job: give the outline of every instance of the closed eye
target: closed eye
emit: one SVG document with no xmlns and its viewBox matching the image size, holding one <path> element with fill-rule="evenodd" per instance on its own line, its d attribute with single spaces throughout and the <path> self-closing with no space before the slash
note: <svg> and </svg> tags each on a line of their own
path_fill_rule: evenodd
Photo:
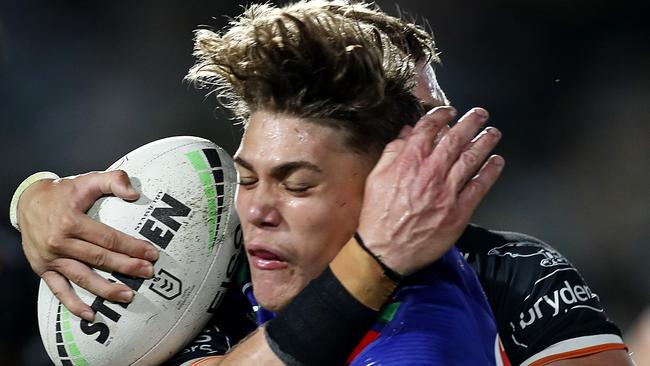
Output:
<svg viewBox="0 0 650 366">
<path fill-rule="evenodd" d="M 286 190 L 290 192 L 298 193 L 302 193 L 305 192 L 311 188 L 311 186 L 297 186 L 283 185 Z"/>
<path fill-rule="evenodd" d="M 257 184 L 257 179 L 240 179 L 237 183 L 238 185 L 243 186 L 250 186 L 255 184 L 256 182 Z"/>
</svg>

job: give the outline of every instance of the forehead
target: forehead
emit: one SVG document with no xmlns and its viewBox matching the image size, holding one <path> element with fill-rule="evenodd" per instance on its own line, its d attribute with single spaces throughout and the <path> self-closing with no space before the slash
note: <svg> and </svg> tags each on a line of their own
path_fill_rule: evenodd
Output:
<svg viewBox="0 0 650 366">
<path fill-rule="evenodd" d="M 316 163 L 332 159 L 341 154 L 345 155 L 355 154 L 344 147 L 345 137 L 343 132 L 333 128 L 310 122 L 305 119 L 284 114 L 264 111 L 257 111 L 251 115 L 236 155 L 255 164 L 275 164 L 290 161 L 302 160 Z"/>
</svg>

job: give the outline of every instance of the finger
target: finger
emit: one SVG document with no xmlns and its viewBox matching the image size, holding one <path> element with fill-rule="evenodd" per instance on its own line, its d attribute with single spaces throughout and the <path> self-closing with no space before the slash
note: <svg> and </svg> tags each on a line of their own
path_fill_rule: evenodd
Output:
<svg viewBox="0 0 650 366">
<path fill-rule="evenodd" d="M 377 163 L 373 169 L 373 171 L 380 171 L 391 164 L 403 149 L 405 145 L 405 140 L 401 139 L 397 139 L 392 141 L 385 146 L 383 151 Z"/>
<path fill-rule="evenodd" d="M 66 240 L 60 254 L 65 257 L 84 262 L 88 265 L 108 272 L 116 272 L 135 277 L 146 278 L 151 278 L 153 275 L 153 266 L 151 262 L 140 259 L 130 257 L 124 254 L 116 253 L 89 242 L 77 239 L 71 238 Z"/>
<path fill-rule="evenodd" d="M 473 108 L 462 117 L 456 125 L 449 130 L 435 148 L 427 164 L 431 169 L 445 175 L 456 161 L 461 153 L 476 134 L 480 128 L 488 120 L 488 114 L 486 110 L 481 108 Z"/>
<path fill-rule="evenodd" d="M 128 174 L 122 170 L 116 170 L 103 173 L 100 173 L 101 178 L 99 183 L 102 193 L 107 194 L 112 194 L 120 198 L 131 201 L 139 198 L 139 194 L 131 184 Z"/>
<path fill-rule="evenodd" d="M 74 178 L 76 187 L 78 191 L 80 202 L 83 210 L 89 208 L 100 197 L 107 194 L 114 195 L 120 198 L 131 201 L 139 198 L 139 193 L 132 187 L 127 173 L 122 170 L 116 170 L 107 172 L 94 172 L 81 175 Z"/>
<path fill-rule="evenodd" d="M 494 184 L 502 172 L 505 165 L 505 160 L 500 155 L 492 155 L 486 162 L 481 169 L 478 174 L 467 183 L 460 193 L 458 201 L 460 212 L 464 213 L 464 219 L 468 220 L 478 205 Z"/>
<path fill-rule="evenodd" d="M 80 287 L 85 289 L 95 295 L 114 302 L 118 302 L 127 303 L 131 301 L 133 297 L 133 290 L 124 284 L 111 282 L 97 273 L 85 264 L 72 259 L 58 259 L 56 265 L 56 271 Z"/>
<path fill-rule="evenodd" d="M 90 322 L 94 321 L 94 312 L 91 307 L 83 302 L 74 291 L 67 279 L 57 272 L 51 271 L 46 271 L 40 276 L 44 281 L 58 300 L 73 314 Z"/>
<path fill-rule="evenodd" d="M 403 149 L 405 145 L 406 140 L 411 134 L 413 130 L 413 127 L 409 125 L 404 125 L 401 130 L 397 138 L 386 145 L 374 169 L 378 171 L 391 164 Z"/>
<path fill-rule="evenodd" d="M 433 144 L 434 147 L 439 144 L 442 138 L 449 132 L 450 128 L 448 125 L 445 125 L 437 134 Z"/>
<path fill-rule="evenodd" d="M 448 125 L 457 112 L 453 107 L 447 106 L 443 106 L 434 108 L 421 118 L 415 125 L 411 134 L 407 140 L 407 148 L 403 151 L 408 156 L 414 156 L 424 158 L 430 155 L 433 150 L 433 145 L 435 138 L 441 129 Z"/>
<path fill-rule="evenodd" d="M 413 128 L 413 126 L 408 125 L 404 125 L 400 131 L 400 132 L 397 138 L 400 139 L 405 139 L 409 137 L 412 132 Z"/>
<path fill-rule="evenodd" d="M 465 184 L 479 169 L 489 154 L 497 144 L 500 139 L 501 135 L 500 131 L 493 127 L 488 127 L 475 138 L 464 152 L 462 152 L 459 158 L 453 165 L 448 174 L 448 182 L 454 187 L 456 192 L 460 192 Z"/>
<path fill-rule="evenodd" d="M 76 229 L 73 234 L 78 238 L 94 244 L 115 253 L 122 253 L 128 256 L 153 262 L 157 260 L 159 256 L 158 250 L 150 243 L 144 240 L 137 239 L 131 236 L 93 219 L 85 215 L 80 215 Z"/>
</svg>

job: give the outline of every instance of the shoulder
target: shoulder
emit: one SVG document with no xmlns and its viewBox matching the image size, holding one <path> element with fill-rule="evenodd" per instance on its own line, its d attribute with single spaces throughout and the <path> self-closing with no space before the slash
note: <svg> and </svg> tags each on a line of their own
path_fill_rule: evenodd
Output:
<svg viewBox="0 0 650 366">
<path fill-rule="evenodd" d="M 550 357 L 561 354 L 587 352 L 582 355 L 598 352 L 604 347 L 624 347 L 619 330 L 606 316 L 597 294 L 588 285 L 573 264 L 550 245 L 537 238 L 522 233 L 488 230 L 471 224 L 456 244 L 472 267 L 476 271 L 497 321 L 497 326 L 507 353 L 515 365 L 539 356 Z"/>
<path fill-rule="evenodd" d="M 474 224 L 469 224 L 459 239 L 456 245 L 461 252 L 465 254 L 469 253 L 474 254 L 484 254 L 493 249 L 498 248 L 499 253 L 503 255 L 513 249 L 531 247 L 537 247 L 550 248 L 550 246 L 538 238 L 522 233 L 507 231 L 490 230 Z"/>
</svg>

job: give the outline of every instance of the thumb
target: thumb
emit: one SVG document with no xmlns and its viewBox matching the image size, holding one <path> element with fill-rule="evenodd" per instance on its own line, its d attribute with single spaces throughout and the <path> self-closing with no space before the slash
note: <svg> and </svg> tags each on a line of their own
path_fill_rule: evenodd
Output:
<svg viewBox="0 0 650 366">
<path fill-rule="evenodd" d="M 98 174 L 102 177 L 99 181 L 99 186 L 103 194 L 112 194 L 122 199 L 132 201 L 138 199 L 140 195 L 131 184 L 130 178 L 126 172 L 122 170 L 103 172 Z"/>
<path fill-rule="evenodd" d="M 83 210 L 87 209 L 94 204 L 97 199 L 104 195 L 114 195 L 122 199 L 131 201 L 139 198 L 139 193 L 132 187 L 127 173 L 122 170 L 104 172 L 94 172 L 78 176 L 73 179 L 74 184 L 77 191 L 80 195 L 80 200 L 78 203 Z"/>
</svg>

